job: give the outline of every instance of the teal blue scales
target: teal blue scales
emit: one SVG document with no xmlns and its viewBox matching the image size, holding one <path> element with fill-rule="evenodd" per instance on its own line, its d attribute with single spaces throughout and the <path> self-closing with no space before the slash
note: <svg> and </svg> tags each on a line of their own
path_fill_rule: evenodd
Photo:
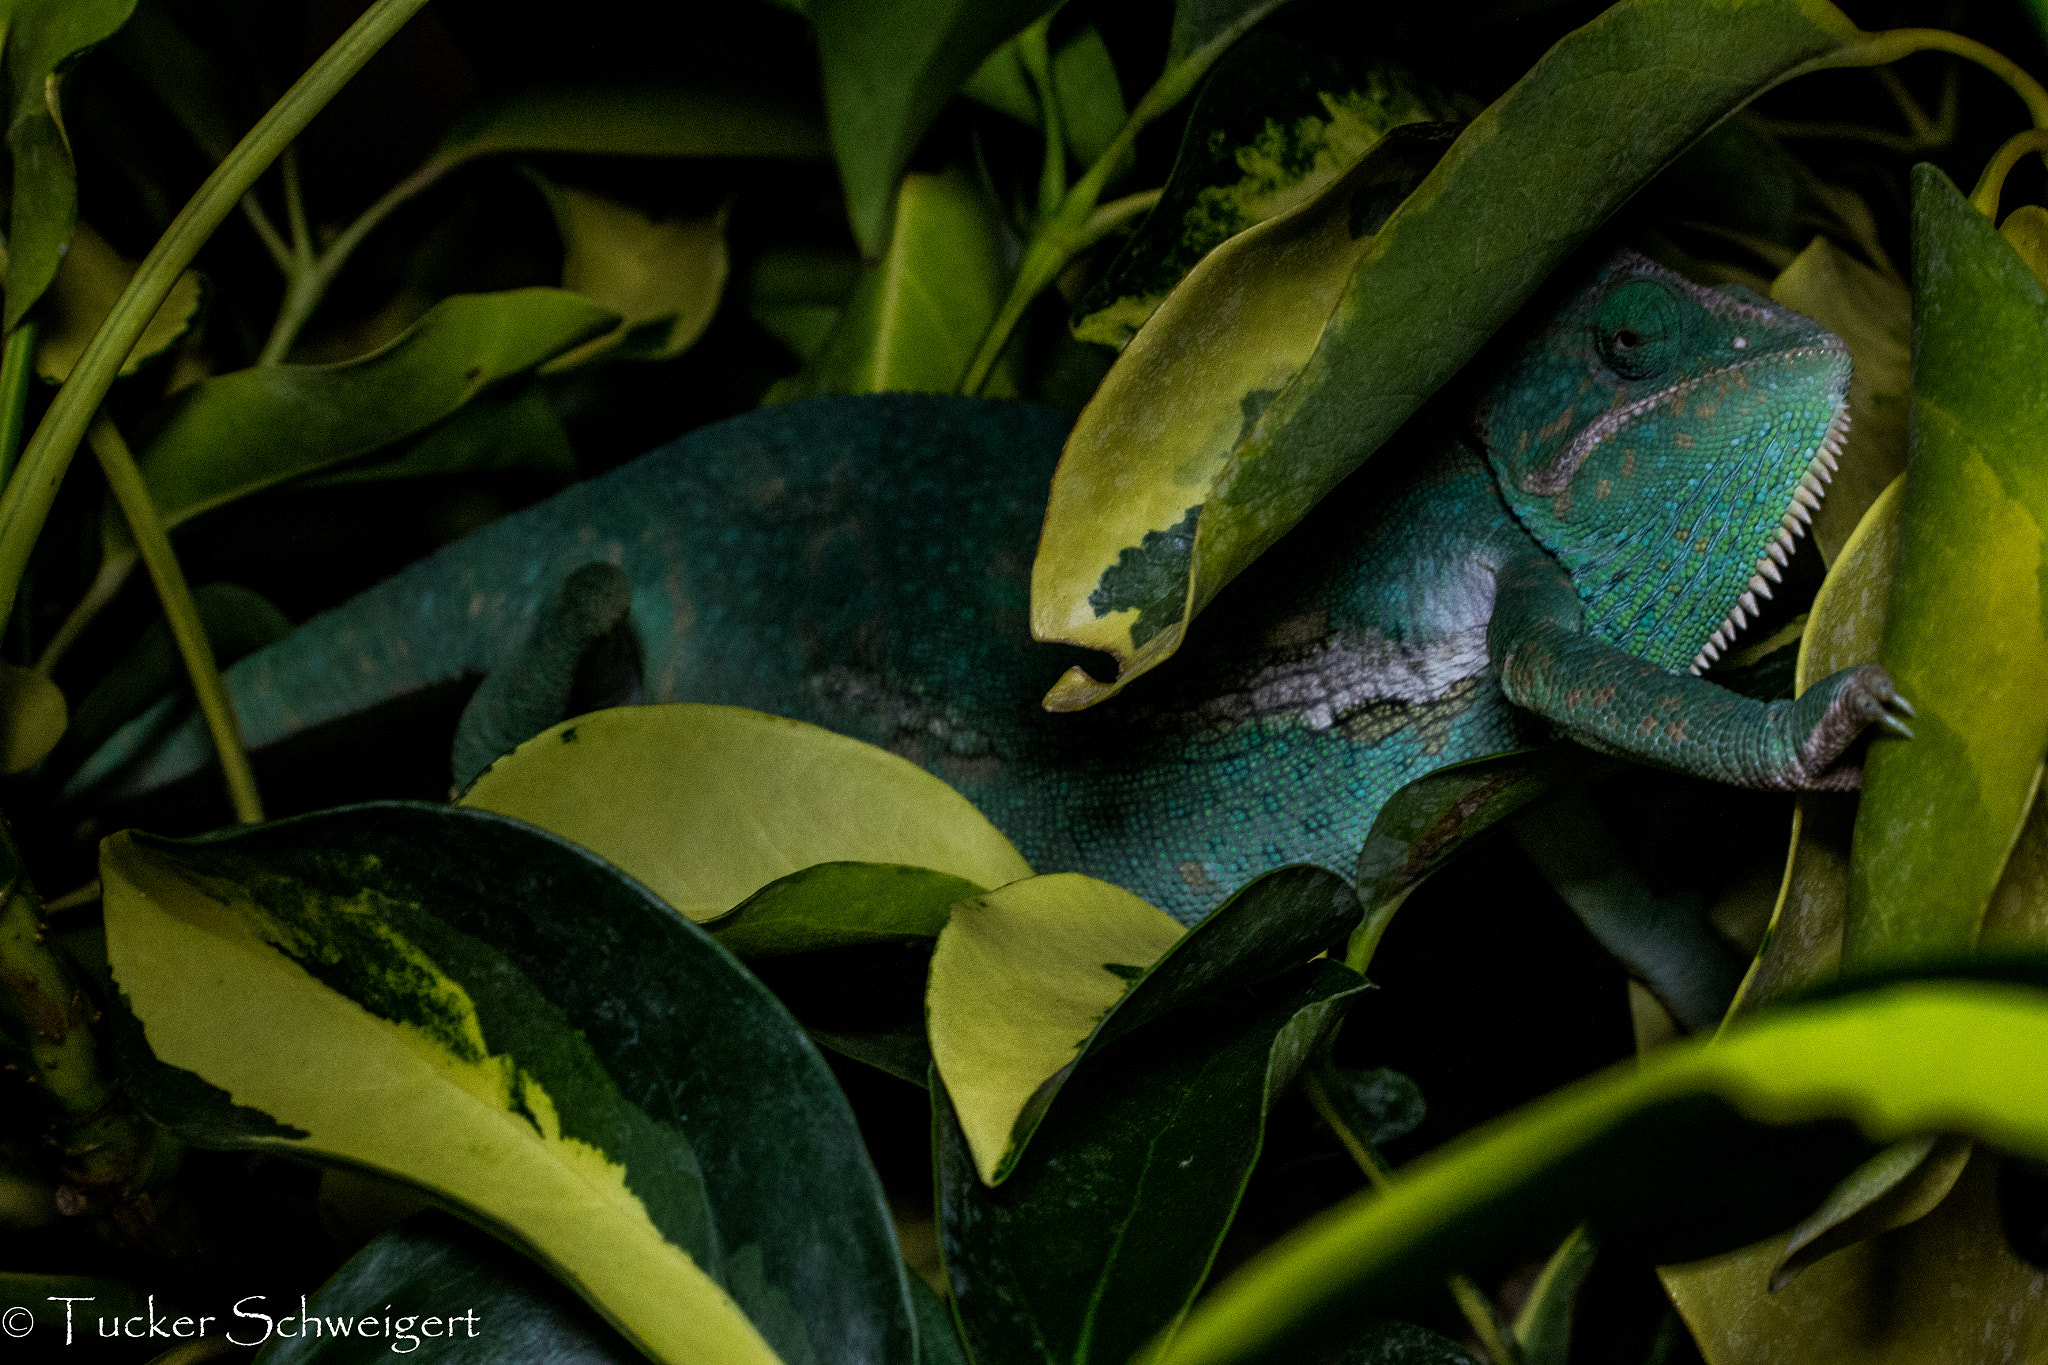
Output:
<svg viewBox="0 0 2048 1365">
<path fill-rule="evenodd" d="M 492 670 L 545 618 L 582 648 L 617 612 L 580 610 L 561 593 L 629 590 L 640 700 L 738 704 L 802 719 L 890 748 L 938 774 L 975 801 L 1040 871 L 1079 870 L 1120 883 L 1191 922 L 1261 871 L 1307 861 L 1349 876 L 1374 815 L 1397 788 L 1436 767 L 1531 742 L 1558 728 L 1593 745 L 1725 780 L 1763 786 L 1852 785 L 1847 746 L 1897 700 L 1880 669 L 1850 670 L 1793 703 L 1754 703 L 1678 670 L 1728 636 L 1753 578 L 1798 516 L 1795 494 L 1834 437 L 1848 370 L 1839 341 L 1766 302 L 1705 291 L 1624 255 L 1554 298 L 1545 322 L 1484 360 L 1457 405 L 1418 422 L 1213 604 L 1176 662 L 1107 705 L 1074 716 L 1044 713 L 1039 699 L 1080 653 L 1028 639 L 1028 582 L 1044 500 L 1070 416 L 1025 404 L 903 395 L 826 399 L 765 410 L 703 429 L 448 547 L 231 669 L 227 678 L 251 747 L 358 712 L 406 691 Z M 156 714 L 117 734 L 70 789 L 146 790 L 204 765 L 210 756 L 195 725 L 169 734 Z M 520 693 L 501 669 L 484 691 L 499 720 L 464 728 L 487 753 Z"/>
</svg>

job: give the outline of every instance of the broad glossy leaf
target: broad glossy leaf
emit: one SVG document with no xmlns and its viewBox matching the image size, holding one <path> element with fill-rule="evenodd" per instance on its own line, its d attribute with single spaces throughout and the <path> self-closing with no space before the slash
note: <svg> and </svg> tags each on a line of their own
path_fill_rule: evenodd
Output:
<svg viewBox="0 0 2048 1365">
<path fill-rule="evenodd" d="M 349 463 L 301 481 L 305 487 L 321 487 L 370 482 L 463 475 L 521 474 L 565 485 L 575 479 L 578 470 L 569 436 L 542 386 L 533 380 L 514 381 L 479 395 L 417 437 L 398 446 L 395 453 Z"/>
<path fill-rule="evenodd" d="M 1849 1119 L 1875 1142 L 1947 1127 L 2028 1155 L 2048 1152 L 2048 1088 L 2029 1080 L 2048 1066 L 2048 990 L 2011 983 L 1952 979 L 1888 984 L 1758 1014 L 1709 1040 L 1676 1044 L 1621 1065 L 1468 1134 L 1405 1167 L 1390 1191 L 1353 1197 L 1275 1245 L 1207 1297 L 1162 1355 L 1170 1365 L 1280 1358 L 1320 1324 L 1379 1311 L 1461 1265 L 1510 1252 L 1534 1237 L 1554 1238 L 1586 1218 L 1604 1242 L 1630 1237 L 1662 1259 L 1746 1242 L 1802 1198 L 1817 1198 L 1856 1148 L 1832 1120 Z M 1840 1258 L 1830 1258 L 1801 1281 L 1817 1279 Z"/>
<path fill-rule="evenodd" d="M 237 371 L 206 380 L 187 392 L 171 419 L 140 454 L 139 463 L 167 527 L 266 487 L 383 449 L 444 419 L 494 383 L 526 372 L 610 326 L 615 315 L 586 299 L 560 290 L 524 289 L 494 294 L 460 295 L 444 300 L 392 344 L 362 359 L 338 365 L 274 365 Z M 108 522 L 114 546 L 123 548 L 126 533 Z"/>
<path fill-rule="evenodd" d="M 783 103 L 766 94 L 673 85 L 610 83 L 599 85 L 547 85 L 485 103 L 452 127 L 435 154 L 435 162 L 457 164 L 485 156 L 512 153 L 552 153 L 685 158 L 712 157 L 806 158 L 823 156 L 827 149 L 822 127 L 813 113 Z"/>
<path fill-rule="evenodd" d="M 933 955 L 926 1007 L 932 1051 L 982 1180 L 995 1185 L 1012 1169 L 1076 1065 L 1100 1048 L 1173 1009 L 1228 988 L 1250 985 L 1299 965 L 1338 941 L 1358 923 L 1358 902 L 1341 878 L 1317 869 L 1291 866 L 1255 880 L 1189 931 L 1158 908 L 1119 888 L 1075 873 L 1035 877 L 956 904 Z"/>
<path fill-rule="evenodd" d="M 1731 1010 L 1748 1010 L 1832 978 L 1839 968 L 1849 883 L 1849 854 L 1854 815 L 1852 798 L 1831 793 L 1801 793 L 1796 800 L 1786 871 L 1760 949 Z M 1799 692 L 1837 671 L 1876 660 L 1881 645 L 1898 545 L 1903 479 L 1895 479 L 1870 507 L 1836 559 L 1814 600 L 1800 644 L 1794 686 Z"/>
<path fill-rule="evenodd" d="M 42 672 L 0 660 L 0 775 L 13 775 L 31 769 L 52 751 L 65 733 L 68 723 L 68 706 L 62 691 Z"/>
<path fill-rule="evenodd" d="M 62 73 L 77 58 L 121 29 L 137 0 L 15 0 L 5 10 L 5 67 L 9 98 L 7 143 L 13 160 L 11 214 L 7 242 L 4 328 L 11 332 L 52 283 L 73 232 L 77 209 L 76 174 L 68 138 L 61 123 L 60 96 Z"/>
<path fill-rule="evenodd" d="M 1356 161 L 1392 127 L 1402 123 L 1455 119 L 1461 111 L 1420 77 L 1387 62 L 1361 62 L 1284 37 L 1259 32 L 1238 43 L 1216 66 L 1193 104 L 1176 160 L 1157 206 L 1076 307 L 1072 331 L 1081 339 L 1121 348 L 1203 256 L 1233 235 L 1308 201 Z"/>
<path fill-rule="evenodd" d="M 977 887 L 997 887 L 1032 875 L 1021 855 L 968 801 L 939 779 L 892 753 L 817 727 L 735 707 L 672 704 L 612 709 L 570 720 L 534 738 L 489 768 L 462 798 L 464 805 L 514 816 L 588 848 L 617 865 L 693 920 L 705 921 L 731 910 L 772 882 L 824 862 L 895 863 L 947 873 Z"/>
<path fill-rule="evenodd" d="M 555 372 L 601 358 L 666 359 L 682 353 L 702 334 L 717 310 L 728 270 L 724 211 L 693 219 L 656 219 L 630 206 L 578 188 L 558 185 L 536 176 L 549 204 L 564 247 L 561 285 L 620 316 L 613 330 L 549 361 L 547 369 Z"/>
<path fill-rule="evenodd" d="M 1051 8 L 1055 0 L 813 0 L 808 7 L 816 29 L 832 150 L 838 163 L 854 235 L 866 259 L 879 260 L 888 246 L 899 181 L 916 147 L 940 109 L 992 52 Z"/>
<path fill-rule="evenodd" d="M 1266 1116 L 1322 1034 L 1366 983 L 1349 969 L 1327 962 L 1294 970 L 1251 997 L 1194 1005 L 1087 1058 L 1066 1084 L 1059 1104 L 1001 1187 L 986 1187 L 942 1086 L 933 1087 L 935 1142 L 946 1268 L 976 1365 L 1122 1364 L 1184 1312 L 1207 1273 L 1261 1150 Z"/>
<path fill-rule="evenodd" d="M 42 313 L 43 328 L 36 349 L 36 370 L 45 379 L 58 384 L 64 381 L 134 273 L 135 266 L 121 258 L 89 224 L 79 221 L 49 289 Z M 201 278 L 192 271 L 183 272 L 121 367 L 120 375 L 129 375 L 176 343 L 196 322 L 206 293 Z"/>
<path fill-rule="evenodd" d="M 799 375 L 776 388 L 776 400 L 824 395 L 896 391 L 954 392 L 984 334 L 1000 307 L 1007 287 L 995 210 L 981 186 L 966 174 L 915 174 L 902 178 L 895 229 L 883 258 L 863 271 L 832 332 Z M 986 392 L 993 397 L 1014 396 L 1014 381 L 1002 369 Z"/>
<path fill-rule="evenodd" d="M 1052 73 L 1068 150 L 1083 167 L 1092 165 L 1106 150 L 1128 115 L 1110 52 L 1098 29 L 1092 24 L 1084 27 L 1052 52 Z M 1015 38 L 995 50 L 962 85 L 960 93 L 1038 129 L 1043 123 L 1038 97 L 1018 50 Z"/>
<path fill-rule="evenodd" d="M 913 1348 L 903 1270 L 882 1198 L 850 1113 L 817 1053 L 762 987 L 702 933 L 606 862 L 513 820 L 453 807 L 392 804 L 352 808 L 180 842 L 125 831 L 102 845 L 107 941 L 114 978 L 133 1017 L 128 1056 L 127 1087 L 142 1108 L 191 1142 L 272 1150 L 352 1165 L 408 1182 L 541 1259 L 658 1361 L 903 1361 Z"/>
<path fill-rule="evenodd" d="M 1967 948 L 1975 942 L 1989 899 L 2030 805 L 2048 738 L 2048 593 L 2043 541 L 2048 522 L 2048 296 L 2015 251 L 1937 170 L 1914 169 L 1914 340 L 1911 451 L 1902 504 L 1898 555 L 1880 657 L 1916 711 L 1912 742 L 1878 739 L 1871 745 L 1857 817 L 1844 950 L 1845 964 Z"/>
<path fill-rule="evenodd" d="M 913 1312 L 918 1328 L 920 1365 L 970 1365 L 948 1304 L 917 1275 L 910 1276 Z"/>
<path fill-rule="evenodd" d="M 1775 1294 L 1766 1288 L 1786 1249 L 1787 1233 L 1713 1260 L 1665 1269 L 1662 1277 L 1710 1365 L 1968 1365 L 2037 1359 L 2048 1346 L 2048 1275 L 2015 1257 L 1999 1227 L 1996 1189 L 2001 1159 L 1979 1147 L 1941 1207 L 1917 1221 L 1830 1255 Z"/>
<path fill-rule="evenodd" d="M 1824 237 L 1817 237 L 1772 283 L 1771 298 L 1819 322 L 1849 345 L 1853 364 L 1848 400 L 1851 423 L 1837 472 L 1812 526 L 1812 535 L 1826 562 L 1833 563 L 1866 510 L 1905 467 L 1910 376 L 1911 296 L 1906 285 L 1856 260 Z"/>
<path fill-rule="evenodd" d="M 1358 185 L 1341 179 L 1312 205 L 1243 234 L 1199 265 L 1125 352 L 1080 420 L 1056 478 L 1033 583 L 1034 634 L 1110 652 L 1120 665 L 1117 681 L 1100 684 L 1077 672 L 1048 698 L 1059 709 L 1091 704 L 1172 654 L 1194 613 L 1371 453 L 1468 360 L 1570 252 L 1681 149 L 1762 90 L 1856 41 L 1859 32 L 1823 0 L 1624 0 L 1559 42 L 1510 90 L 1470 124 L 1417 191 L 1401 203 L 1397 178 L 1360 199 L 1359 231 L 1294 232 L 1337 203 L 1329 228 L 1348 229 Z"/>
<path fill-rule="evenodd" d="M 244 1311 L 270 1318 L 231 1323 L 231 1333 L 240 1343 L 269 1338 L 255 1359 L 261 1365 L 386 1365 L 393 1355 L 420 1355 L 443 1365 L 485 1365 L 512 1360 L 562 1365 L 634 1365 L 645 1358 L 588 1308 L 532 1264 L 473 1229 L 442 1216 L 425 1215 L 371 1241 L 345 1263 L 304 1305 L 304 1320 L 328 1328 L 316 1334 L 290 1322 L 290 1336 L 276 1330 L 277 1320 L 299 1314 L 299 1303 L 267 1300 L 244 1305 Z M 336 1322 L 351 1326 L 347 1336 L 331 1330 Z"/>
<path fill-rule="evenodd" d="M 721 944 L 742 958 L 762 958 L 865 943 L 893 943 L 936 938 L 948 920 L 951 905 L 989 889 L 957 876 L 921 867 L 865 862 L 827 862 L 808 867 L 767 884 L 727 913 L 704 922 Z"/>
</svg>

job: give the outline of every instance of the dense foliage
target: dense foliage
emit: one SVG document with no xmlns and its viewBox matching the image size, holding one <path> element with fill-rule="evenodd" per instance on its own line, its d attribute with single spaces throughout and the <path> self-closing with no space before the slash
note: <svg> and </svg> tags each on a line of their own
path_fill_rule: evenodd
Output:
<svg viewBox="0 0 2048 1365">
<path fill-rule="evenodd" d="M 0 7 L 9 160 L 0 412 L 0 1353 L 12 1359 L 506 1360 L 1027 1364 L 1284 1360 L 1380 1365 L 2022 1361 L 2048 1347 L 2048 823 L 2036 798 L 2048 736 L 2048 211 L 2038 205 L 2048 144 L 2048 9 L 1784 0 L 1537 0 L 1431 13 L 1312 0 L 738 0 L 738 4 L 7 0 Z M 1841 473 L 1783 579 L 1711 676 L 1763 699 L 1879 659 L 1914 706 L 1913 739 L 1870 746 L 1862 793 L 1744 793 L 1554 743 L 1452 766 L 1405 787 L 1381 812 L 1351 878 L 1300 865 L 1259 876 L 1191 929 L 1117 885 L 1034 869 L 970 801 L 897 755 L 805 725 L 729 706 L 610 707 L 581 650 L 430 688 L 249 754 L 220 671 L 446 542 L 722 418 L 829 394 L 957 393 L 1076 412 L 1028 576 L 1034 633 L 1094 652 L 1046 697 L 1055 712 L 1093 706 L 1201 637 L 1216 595 L 1399 431 L 1577 254 L 1621 242 L 1705 285 L 1739 285 L 1808 315 L 1846 341 L 1856 365 Z M 212 745 L 206 772 L 168 785 L 122 779 L 122 765 L 195 713 Z M 580 701 L 535 717 L 522 680 L 552 668 Z"/>
</svg>

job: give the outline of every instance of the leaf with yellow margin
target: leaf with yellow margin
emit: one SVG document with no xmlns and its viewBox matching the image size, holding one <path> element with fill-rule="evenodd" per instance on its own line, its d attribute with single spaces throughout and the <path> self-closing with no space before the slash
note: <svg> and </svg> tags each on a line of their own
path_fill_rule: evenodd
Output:
<svg viewBox="0 0 2048 1365">
<path fill-rule="evenodd" d="M 727 913 L 772 882 L 819 864 L 842 862 L 899 864 L 949 874 L 979 888 L 994 888 L 1031 876 L 1030 866 L 999 831 L 945 782 L 886 750 L 808 724 L 734 707 L 672 704 L 604 710 L 564 722 L 529 741 L 485 771 L 462 798 L 463 805 L 512 816 L 582 845 L 618 866 L 691 919 L 702 922 Z"/>
<path fill-rule="evenodd" d="M 104 842 L 101 865 L 109 959 L 123 1005 L 118 1031 L 128 1091 L 151 1116 L 196 1144 L 261 1148 L 354 1166 L 403 1181 L 542 1261 L 656 1361 L 712 1364 L 907 1360 L 915 1346 L 904 1273 L 883 1199 L 851 1114 L 820 1057 L 765 988 L 697 929 L 601 859 L 513 820 L 460 808 L 396 803 L 349 808 L 180 842 L 127 831 Z"/>
</svg>

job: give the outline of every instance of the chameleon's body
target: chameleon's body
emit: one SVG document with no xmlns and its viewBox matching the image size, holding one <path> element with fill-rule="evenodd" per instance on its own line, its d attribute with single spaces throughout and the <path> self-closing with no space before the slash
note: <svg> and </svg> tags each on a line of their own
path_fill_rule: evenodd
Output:
<svg viewBox="0 0 2048 1365">
<path fill-rule="evenodd" d="M 1492 359 L 1491 384 L 1471 389 L 1471 424 L 1440 423 L 1380 457 L 1213 607 L 1176 663 L 1117 701 L 1076 716 L 1047 715 L 1039 699 L 1078 654 L 1028 640 L 1028 588 L 1037 530 L 1068 417 L 1026 405 L 901 396 L 824 400 L 763 411 L 700 431 L 445 549 L 231 669 L 228 679 L 248 741 L 258 746 L 415 689 L 494 667 L 573 572 L 594 561 L 618 565 L 630 586 L 644 700 L 728 702 L 798 718 L 895 749 L 969 795 L 1040 871 L 1081 870 L 1119 883 L 1191 921 L 1262 870 L 1307 861 L 1349 875 L 1374 816 L 1394 790 L 1436 767 L 1532 742 L 1559 726 L 1587 741 L 1725 780 L 1783 787 L 1854 781 L 1835 760 L 1893 696 L 1878 669 L 1838 675 L 1793 708 L 1746 701 L 1680 671 L 1733 635 L 1724 624 L 1802 514 L 1795 501 L 1838 434 L 1848 361 L 1838 341 L 1782 309 L 1693 287 L 1625 257 L 1563 300 L 1551 323 Z M 134 762 L 149 717 L 113 740 L 73 786 L 97 783 L 125 761 L 124 787 L 152 787 L 206 762 L 205 739 L 190 725 Z"/>
</svg>

